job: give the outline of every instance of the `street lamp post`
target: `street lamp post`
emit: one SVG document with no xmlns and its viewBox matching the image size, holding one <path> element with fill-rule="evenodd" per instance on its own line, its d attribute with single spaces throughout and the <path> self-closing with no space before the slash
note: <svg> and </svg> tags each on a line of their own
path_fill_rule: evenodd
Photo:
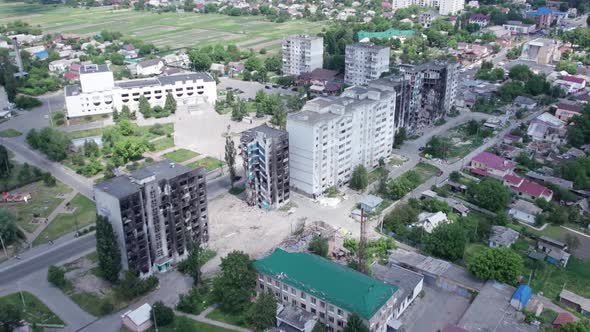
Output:
<svg viewBox="0 0 590 332">
<path fill-rule="evenodd" d="M 7 259 L 8 258 L 9 258 L 7 250 L 5 246 L 5 244 L 1 236 L 0 237 L 0 242 L 2 246 L 4 253 Z"/>
</svg>

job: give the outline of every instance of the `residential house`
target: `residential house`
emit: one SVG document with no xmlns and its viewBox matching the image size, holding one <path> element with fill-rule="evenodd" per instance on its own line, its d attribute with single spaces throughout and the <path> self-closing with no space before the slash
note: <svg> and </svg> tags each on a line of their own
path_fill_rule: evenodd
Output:
<svg viewBox="0 0 590 332">
<path fill-rule="evenodd" d="M 55 60 L 49 63 L 48 67 L 50 72 L 58 73 L 62 73 L 66 71 L 75 60 L 69 60 L 62 59 L 58 60 Z"/>
<path fill-rule="evenodd" d="M 569 122 L 573 117 L 581 114 L 583 110 L 583 107 L 574 102 L 561 101 L 555 105 L 556 109 L 555 116 L 559 119 L 565 122 Z"/>
<path fill-rule="evenodd" d="M 189 56 L 185 53 L 184 52 L 180 52 L 175 54 L 170 54 L 163 57 L 162 58 L 166 66 L 174 67 L 184 69 L 190 69 L 191 64 Z"/>
<path fill-rule="evenodd" d="M 519 96 L 514 100 L 513 104 L 519 108 L 522 109 L 532 110 L 537 106 L 537 102 L 533 99 L 526 97 L 522 96 Z"/>
<path fill-rule="evenodd" d="M 212 72 L 216 72 L 219 74 L 223 75 L 225 72 L 225 65 L 221 63 L 212 63 L 209 69 Z"/>
<path fill-rule="evenodd" d="M 463 217 L 466 217 L 470 211 L 471 210 L 462 203 L 454 199 L 450 198 L 447 201 L 449 205 L 452 209 L 453 213 L 455 213 Z"/>
<path fill-rule="evenodd" d="M 320 94 L 335 94 L 341 91 L 342 85 L 336 82 L 337 81 L 338 72 L 334 70 L 330 70 L 321 68 L 317 68 L 311 72 L 303 73 L 297 78 L 296 85 L 310 85 L 310 91 Z"/>
<path fill-rule="evenodd" d="M 399 288 L 395 295 L 397 299 L 394 314 L 395 319 L 400 317 L 409 306 L 423 290 L 424 275 L 409 270 L 394 264 L 389 264 L 385 266 L 376 263 L 371 266 L 371 274 L 377 279 Z"/>
<path fill-rule="evenodd" d="M 517 288 L 513 294 L 510 301 L 510 305 L 514 308 L 519 311 L 524 311 L 524 310 L 531 299 L 533 294 L 530 286 L 524 284 L 520 284 Z"/>
<path fill-rule="evenodd" d="M 540 141 L 561 144 L 565 142 L 565 134 L 566 136 L 565 122 L 547 112 L 540 115 L 531 122 L 527 130 L 527 135 L 534 141 Z"/>
<path fill-rule="evenodd" d="M 573 315 L 567 312 L 560 312 L 552 323 L 552 327 L 555 329 L 558 329 L 565 325 L 575 321 L 576 319 Z"/>
<path fill-rule="evenodd" d="M 523 142 L 523 138 L 519 136 L 517 136 L 510 134 L 505 134 L 503 137 L 503 142 L 504 144 L 521 143 Z"/>
<path fill-rule="evenodd" d="M 538 249 L 544 254 L 546 255 L 546 260 L 551 263 L 557 265 L 564 267 L 566 267 L 570 256 L 568 252 L 568 245 L 565 243 L 558 240 L 553 239 L 546 236 L 541 236 L 538 241 L 537 244 Z"/>
<path fill-rule="evenodd" d="M 535 24 L 525 24 L 520 21 L 507 21 L 506 23 L 502 25 L 505 29 L 513 33 L 514 34 L 522 34 L 527 35 L 535 32 L 536 28 Z"/>
<path fill-rule="evenodd" d="M 307 253 L 291 253 L 277 248 L 273 253 L 254 262 L 254 267 L 257 271 L 256 290 L 258 294 L 269 291 L 273 292 L 278 303 L 284 306 L 297 307 L 310 313 L 330 331 L 342 331 L 346 325 L 348 318 L 353 314 L 358 315 L 370 330 L 376 332 L 387 332 L 387 324 L 394 316 L 397 303 L 396 293 L 400 291 L 398 286 L 391 285 L 319 256 Z"/>
<path fill-rule="evenodd" d="M 583 297 L 572 292 L 564 288 L 560 293 L 559 298 L 561 303 L 567 306 L 574 308 L 578 312 L 587 317 L 590 316 L 590 299 Z"/>
<path fill-rule="evenodd" d="M 511 247 L 515 243 L 519 236 L 518 232 L 510 228 L 502 226 L 494 225 L 491 232 L 489 240 L 489 247 Z"/>
<path fill-rule="evenodd" d="M 481 28 L 483 28 L 489 25 L 490 21 L 490 16 L 484 14 L 478 13 L 470 16 L 468 20 L 468 23 L 473 24 L 477 24 Z"/>
<path fill-rule="evenodd" d="M 566 93 L 571 94 L 575 94 L 584 91 L 587 83 L 585 79 L 581 77 L 578 77 L 570 75 L 566 75 L 560 79 L 557 79 L 553 84 L 560 86 Z"/>
<path fill-rule="evenodd" d="M 471 171 L 476 174 L 481 175 L 488 176 L 492 176 L 498 178 L 503 178 L 507 175 L 513 174 L 516 164 L 514 161 L 509 160 L 488 152 L 484 151 L 479 154 L 472 159 L 470 163 Z"/>
<path fill-rule="evenodd" d="M 126 59 L 134 59 L 138 57 L 139 55 L 139 50 L 135 48 L 132 44 L 125 44 L 120 51 L 120 52 L 125 58 Z"/>
<path fill-rule="evenodd" d="M 389 266 L 396 265 L 424 275 L 424 284 L 444 289 L 455 293 L 464 297 L 471 298 L 471 292 L 479 292 L 483 286 L 483 282 L 473 276 L 462 267 L 449 262 L 402 249 L 393 249 L 389 257 Z"/>
<path fill-rule="evenodd" d="M 130 310 L 121 315 L 121 319 L 124 326 L 128 329 L 133 332 L 142 332 L 147 330 L 152 327 L 152 319 L 151 321 L 152 313 L 152 307 L 147 303 L 134 310 Z"/>
<path fill-rule="evenodd" d="M 428 234 L 432 233 L 434 229 L 443 224 L 450 223 L 450 221 L 447 216 L 444 212 L 439 211 L 435 213 L 423 212 L 419 214 L 418 219 L 418 223 L 415 224 L 416 227 L 420 227 L 424 229 Z"/>
<path fill-rule="evenodd" d="M 239 62 L 235 61 L 237 62 L 230 62 L 228 63 L 229 71 L 229 76 L 231 77 L 235 77 L 239 75 L 245 70 L 245 66 L 243 63 Z"/>
<path fill-rule="evenodd" d="M 153 59 L 145 60 L 138 62 L 135 69 L 137 76 L 150 76 L 157 75 L 161 74 L 164 64 L 162 60 L 157 58 Z"/>
<path fill-rule="evenodd" d="M 533 201 L 539 198 L 542 198 L 550 202 L 553 196 L 553 191 L 541 185 L 534 182 L 531 182 L 519 176 L 511 174 L 507 174 L 509 175 L 505 175 L 503 179 L 504 185 L 508 187 L 517 194 L 519 198 L 523 198 L 528 199 Z"/>
</svg>

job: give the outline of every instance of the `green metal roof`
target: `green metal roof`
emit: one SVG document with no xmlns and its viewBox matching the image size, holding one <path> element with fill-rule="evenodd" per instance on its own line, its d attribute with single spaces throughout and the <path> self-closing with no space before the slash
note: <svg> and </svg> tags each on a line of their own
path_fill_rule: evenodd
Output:
<svg viewBox="0 0 590 332">
<path fill-rule="evenodd" d="M 278 279 L 287 284 L 360 316 L 368 320 L 385 304 L 398 289 L 398 287 L 388 284 L 316 255 L 305 253 L 290 253 L 277 248 L 271 255 L 254 262 L 255 268 L 260 272 Z"/>
<path fill-rule="evenodd" d="M 380 32 L 370 32 L 361 30 L 357 32 L 358 40 L 362 40 L 366 38 L 382 38 L 403 37 L 407 37 L 415 35 L 415 31 L 411 30 L 398 30 L 393 28 Z"/>
</svg>

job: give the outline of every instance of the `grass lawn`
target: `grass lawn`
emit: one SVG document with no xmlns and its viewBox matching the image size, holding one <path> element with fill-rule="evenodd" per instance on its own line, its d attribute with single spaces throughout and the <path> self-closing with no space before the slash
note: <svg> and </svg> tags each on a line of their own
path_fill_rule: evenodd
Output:
<svg viewBox="0 0 590 332">
<path fill-rule="evenodd" d="M 388 175 L 388 171 L 384 168 L 380 167 L 377 167 L 372 171 L 368 173 L 368 183 L 370 184 L 374 182 L 379 180 L 382 176 L 384 176 Z"/>
<path fill-rule="evenodd" d="M 399 158 L 393 157 L 392 156 L 388 163 L 391 166 L 401 166 L 404 162 L 405 164 L 405 160 Z"/>
<path fill-rule="evenodd" d="M 261 47 L 265 43 L 279 41 L 284 35 L 299 33 L 315 34 L 321 30 L 324 22 L 310 22 L 306 20 L 289 20 L 283 23 L 275 23 L 263 21 L 261 16 L 230 16 L 218 14 L 173 13 L 159 13 L 148 11 L 135 11 L 131 9 L 121 9 L 115 10 L 110 7 L 82 8 L 74 8 L 58 5 L 43 5 L 35 3 L 13 2 L 3 1 L 0 13 L 0 25 L 19 19 L 35 26 L 39 25 L 45 33 L 60 33 L 94 34 L 104 30 L 117 31 L 154 44 L 159 47 L 167 46 L 176 47 L 192 47 L 218 43 L 225 44 L 237 44 L 242 49 Z M 272 43 L 264 48 L 269 49 L 276 45 Z"/>
<path fill-rule="evenodd" d="M 199 153 L 189 150 L 183 148 L 176 150 L 164 154 L 161 156 L 172 161 L 180 163 L 193 158 L 199 156 Z"/>
<path fill-rule="evenodd" d="M 174 138 L 172 137 L 165 137 L 152 142 L 153 146 L 153 151 L 158 152 L 156 151 L 161 151 L 166 149 L 174 147 Z"/>
<path fill-rule="evenodd" d="M 66 136 L 70 139 L 90 137 L 103 135 L 102 134 L 105 128 L 111 127 L 112 126 L 108 126 L 101 128 L 96 128 L 84 130 L 68 132 Z M 135 129 L 138 135 L 143 136 L 148 139 L 152 139 L 157 137 L 161 135 L 159 135 L 148 132 L 152 126 L 136 126 Z M 174 124 L 172 123 L 161 124 L 163 135 L 170 134 L 174 133 Z"/>
<path fill-rule="evenodd" d="M 79 229 L 94 223 L 96 211 L 95 203 L 81 194 L 77 194 L 70 202 L 70 207 L 76 209 L 74 213 L 64 213 L 58 214 L 54 220 L 45 228 L 33 242 L 33 245 L 38 245 L 46 243 L 49 240 L 54 240 L 68 233 L 75 231 L 77 223 L 78 230 Z"/>
<path fill-rule="evenodd" d="M 556 300 L 564 285 L 566 289 L 572 290 L 579 295 L 588 298 L 590 297 L 590 283 L 587 281 L 590 280 L 590 263 L 572 256 L 569 260 L 568 265 L 564 268 L 545 262 L 542 269 L 535 270 L 531 283 L 531 286 L 535 292 L 543 291 L 545 297 Z M 526 271 L 525 275 L 529 274 L 530 270 Z"/>
<path fill-rule="evenodd" d="M 8 138 L 15 137 L 22 135 L 23 134 L 19 131 L 15 129 L 10 128 L 8 129 L 7 129 L 0 131 L 0 137 Z"/>
<path fill-rule="evenodd" d="M 425 163 L 418 163 L 414 168 L 413 170 L 418 173 L 421 179 L 421 183 L 419 184 L 422 184 L 427 181 L 434 176 L 439 172 L 438 168 L 432 165 Z"/>
<path fill-rule="evenodd" d="M 237 314 L 233 314 L 224 312 L 218 308 L 216 308 L 205 317 L 207 318 L 221 322 L 227 323 L 233 325 L 243 327 L 247 327 L 246 317 L 245 313 L 248 310 L 244 310 L 244 312 Z"/>
<path fill-rule="evenodd" d="M 165 332 L 169 332 L 178 331 L 178 326 L 180 325 L 188 327 L 186 331 L 211 332 L 234 332 L 233 330 L 229 330 L 224 328 L 196 321 L 187 317 L 176 315 L 172 324 L 167 326 L 158 326 L 158 331 Z M 123 326 L 118 332 L 130 332 L 130 330 Z M 147 330 L 149 332 L 155 331 L 154 327 Z"/>
<path fill-rule="evenodd" d="M 188 164 L 189 165 L 186 166 L 195 168 L 198 167 L 204 167 L 207 173 L 223 166 L 223 162 L 215 158 L 208 156 L 204 158 Z"/>
<path fill-rule="evenodd" d="M 24 298 L 25 310 L 23 319 L 24 319 L 30 323 L 35 323 L 54 324 L 59 325 L 65 323 L 56 315 L 42 302 L 36 297 L 29 292 L 23 291 L 21 299 L 20 293 L 14 293 L 0 298 L 0 303 L 5 304 L 10 304 L 22 307 Z"/>
<path fill-rule="evenodd" d="M 481 130 L 477 135 L 468 135 L 466 131 L 467 125 L 464 123 L 451 129 L 441 136 L 449 141 L 449 149 L 447 153 L 446 160 L 450 160 L 461 159 L 483 144 L 485 138 L 483 134 L 487 131 Z"/>
<path fill-rule="evenodd" d="M 86 137 L 101 136 L 103 132 L 105 127 L 103 128 L 96 128 L 84 130 L 68 132 L 66 136 L 70 139 L 84 138 Z"/>
<path fill-rule="evenodd" d="M 71 189 L 59 181 L 56 181 L 56 186 L 52 187 L 47 187 L 42 181 L 38 181 L 17 189 L 15 192 L 32 193 L 32 199 L 26 203 L 22 202 L 14 203 L 1 203 L 0 207 L 4 208 L 10 211 L 16 218 L 17 224 L 31 234 L 40 225 L 32 223 L 34 216 L 41 218 L 47 218 L 64 199 L 57 195 L 71 192 Z"/>
</svg>

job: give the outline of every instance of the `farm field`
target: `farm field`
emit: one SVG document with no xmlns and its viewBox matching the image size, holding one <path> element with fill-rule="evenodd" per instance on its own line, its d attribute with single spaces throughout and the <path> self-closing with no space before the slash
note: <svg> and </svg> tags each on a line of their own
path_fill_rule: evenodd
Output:
<svg viewBox="0 0 590 332">
<path fill-rule="evenodd" d="M 173 13 L 163 13 L 141 12 L 130 9 L 113 9 L 109 7 L 102 7 L 85 9 L 51 5 L 30 4 L 0 0 L 0 25 L 17 19 L 40 26 L 44 32 L 57 33 L 74 33 L 84 35 L 91 35 L 104 30 L 118 31 L 127 36 L 135 37 L 160 47 L 168 46 L 174 48 L 204 46 L 208 44 L 236 44 L 245 49 L 251 48 L 256 50 L 262 48 L 272 49 L 280 47 L 280 41 L 284 35 L 296 33 L 305 33 L 314 34 L 321 30 L 322 24 L 300 20 L 281 23 L 263 22 L 262 17 L 252 16 L 235 17 L 215 14 Z"/>
</svg>

